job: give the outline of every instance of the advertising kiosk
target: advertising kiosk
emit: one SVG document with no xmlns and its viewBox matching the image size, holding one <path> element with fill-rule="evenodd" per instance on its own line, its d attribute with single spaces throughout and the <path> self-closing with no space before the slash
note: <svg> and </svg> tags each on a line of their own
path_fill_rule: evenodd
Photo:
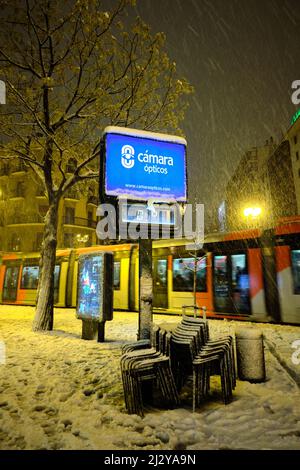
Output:
<svg viewBox="0 0 300 470">
<path fill-rule="evenodd" d="M 76 314 L 77 318 L 82 320 L 82 339 L 95 339 L 100 342 L 104 341 L 104 332 L 105 322 L 113 319 L 113 254 L 105 252 L 91 252 L 91 253 L 80 255 L 78 261 L 78 276 L 77 307 Z"/>
</svg>

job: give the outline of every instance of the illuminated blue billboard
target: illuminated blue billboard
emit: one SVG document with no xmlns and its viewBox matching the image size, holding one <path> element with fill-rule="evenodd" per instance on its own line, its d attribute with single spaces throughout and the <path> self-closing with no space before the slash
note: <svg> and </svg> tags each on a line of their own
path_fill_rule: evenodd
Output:
<svg viewBox="0 0 300 470">
<path fill-rule="evenodd" d="M 151 199 L 160 200 L 165 200 L 187 201 L 186 160 L 186 140 L 180 137 L 141 131 L 126 128 L 108 127 L 105 130 L 105 150 L 106 154 L 105 167 L 105 196 L 122 196 L 130 199 L 147 200 Z"/>
</svg>

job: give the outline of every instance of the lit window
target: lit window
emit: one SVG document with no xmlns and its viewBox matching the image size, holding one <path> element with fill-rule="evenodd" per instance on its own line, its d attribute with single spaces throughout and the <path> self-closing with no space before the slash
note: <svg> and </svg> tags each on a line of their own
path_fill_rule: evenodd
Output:
<svg viewBox="0 0 300 470">
<path fill-rule="evenodd" d="M 293 277 L 294 287 L 294 294 L 300 294 L 300 250 L 291 250 L 292 273 Z"/>
<path fill-rule="evenodd" d="M 194 267 L 194 258 L 177 258 L 173 260 L 173 291 L 193 292 Z M 196 288 L 197 292 L 204 292 L 207 290 L 206 283 L 206 257 L 197 260 L 196 275 Z"/>
<path fill-rule="evenodd" d="M 115 261 L 114 264 L 114 289 L 116 290 L 120 290 L 120 277 L 121 265 L 120 261 Z"/>
<path fill-rule="evenodd" d="M 22 272 L 21 285 L 21 289 L 36 289 L 38 285 L 39 270 L 39 266 L 24 266 Z"/>
</svg>

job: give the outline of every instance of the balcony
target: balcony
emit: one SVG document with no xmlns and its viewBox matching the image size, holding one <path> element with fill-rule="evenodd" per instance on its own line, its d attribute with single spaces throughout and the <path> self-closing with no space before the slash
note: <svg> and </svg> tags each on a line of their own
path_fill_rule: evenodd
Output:
<svg viewBox="0 0 300 470">
<path fill-rule="evenodd" d="M 44 222 L 44 218 L 38 214 L 31 214 L 27 215 L 19 214 L 8 216 L 6 225 L 17 225 L 38 224 L 43 224 Z"/>
<path fill-rule="evenodd" d="M 96 229 L 97 222 L 93 220 L 84 218 L 77 217 L 71 218 L 65 216 L 64 219 L 64 225 L 70 225 L 80 227 L 84 227 Z"/>
<path fill-rule="evenodd" d="M 80 199 L 80 194 L 78 193 L 79 192 L 73 189 L 69 189 L 71 190 L 68 190 L 64 196 L 65 199 L 78 200 Z"/>
<path fill-rule="evenodd" d="M 11 172 L 12 174 L 17 173 L 23 172 L 27 171 L 27 168 L 23 161 L 17 161 L 19 162 L 14 162 L 11 166 Z"/>
<path fill-rule="evenodd" d="M 92 195 L 88 197 L 87 204 L 94 204 L 92 205 L 98 206 L 98 198 L 99 197 Z"/>
</svg>

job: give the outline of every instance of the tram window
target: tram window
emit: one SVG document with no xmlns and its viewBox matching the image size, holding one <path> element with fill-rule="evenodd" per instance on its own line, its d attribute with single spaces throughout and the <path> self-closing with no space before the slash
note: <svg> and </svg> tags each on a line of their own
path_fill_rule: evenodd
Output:
<svg viewBox="0 0 300 470">
<path fill-rule="evenodd" d="M 39 270 L 39 266 L 24 266 L 22 272 L 21 285 L 21 289 L 37 289 L 38 283 Z"/>
<path fill-rule="evenodd" d="M 244 254 L 237 254 L 231 256 L 232 268 L 232 287 L 235 289 L 248 289 L 249 287 L 249 278 L 246 267 L 246 255 Z"/>
<path fill-rule="evenodd" d="M 21 285 L 21 289 L 37 289 L 38 285 L 39 273 L 39 266 L 24 266 L 22 272 Z M 55 265 L 54 276 L 54 289 L 57 290 L 59 289 L 59 281 L 60 269 L 60 265 Z"/>
<path fill-rule="evenodd" d="M 292 270 L 294 285 L 294 293 L 296 294 L 300 294 L 300 250 L 292 250 L 291 252 Z"/>
<path fill-rule="evenodd" d="M 228 283 L 227 276 L 227 256 L 223 256 L 217 255 L 214 259 L 214 268 L 215 284 L 218 285 L 226 285 L 226 287 Z"/>
<path fill-rule="evenodd" d="M 193 290 L 194 268 L 194 258 L 177 258 L 173 260 L 173 291 L 192 292 Z M 197 261 L 196 288 L 197 292 L 204 292 L 207 290 L 206 283 L 206 258 L 204 257 Z"/>
<path fill-rule="evenodd" d="M 120 261 L 116 261 L 115 263 L 114 261 L 114 289 L 116 290 L 120 290 L 120 279 L 121 263 Z"/>
<path fill-rule="evenodd" d="M 19 273 L 19 266 L 8 266 L 6 267 L 4 283 L 3 296 L 3 300 L 8 300 L 12 301 L 16 300 L 17 294 L 18 279 Z"/>
<path fill-rule="evenodd" d="M 154 271 L 154 282 L 155 284 L 160 286 L 161 287 L 166 287 L 167 285 L 167 260 L 163 259 L 158 259 L 157 262 L 156 268 Z"/>
<path fill-rule="evenodd" d="M 54 276 L 54 287 L 55 289 L 59 287 L 59 281 L 60 269 L 60 265 L 55 265 Z"/>
<path fill-rule="evenodd" d="M 58 302 L 59 294 L 59 287 L 60 269 L 60 265 L 55 265 L 54 276 L 54 303 L 56 303 Z"/>
</svg>

